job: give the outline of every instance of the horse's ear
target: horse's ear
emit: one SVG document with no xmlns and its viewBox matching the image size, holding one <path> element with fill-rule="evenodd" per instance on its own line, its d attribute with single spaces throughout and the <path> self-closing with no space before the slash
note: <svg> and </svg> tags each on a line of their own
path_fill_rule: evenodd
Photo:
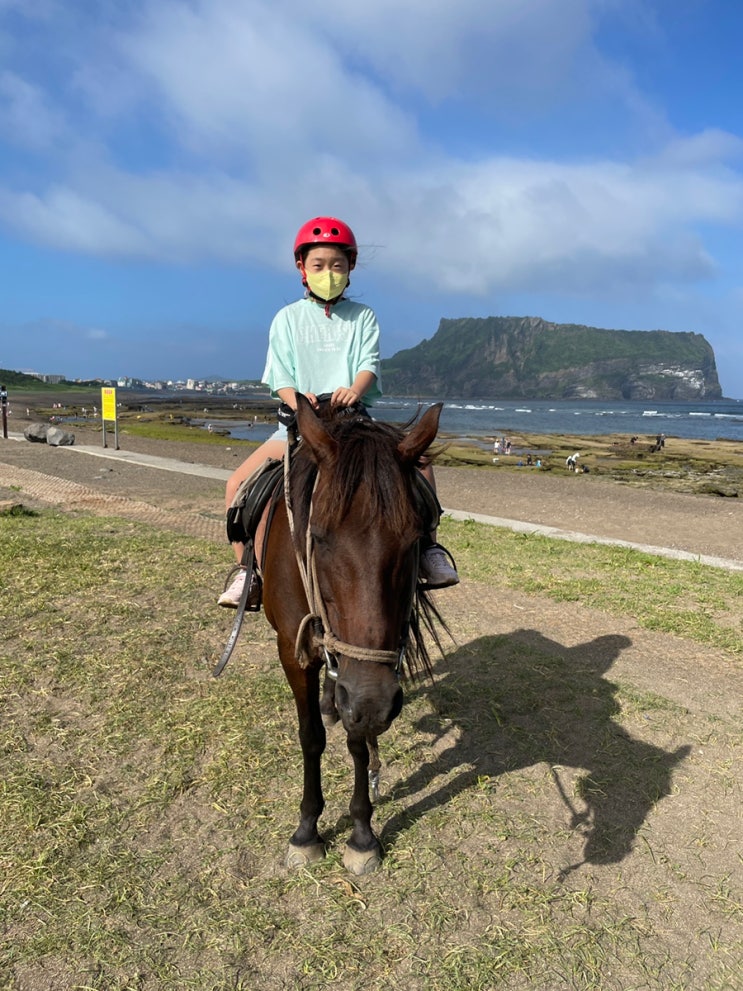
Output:
<svg viewBox="0 0 743 991">
<path fill-rule="evenodd" d="M 398 446 L 398 452 L 403 460 L 415 462 L 420 456 L 433 442 L 437 434 L 440 415 L 444 403 L 437 403 L 429 408 L 414 427 L 405 436 Z"/>
<path fill-rule="evenodd" d="M 298 432 L 303 441 L 309 448 L 318 464 L 327 459 L 336 456 L 338 448 L 337 440 L 332 438 L 321 421 L 316 415 L 310 403 L 302 393 L 296 393 L 297 403 L 297 422 Z"/>
</svg>

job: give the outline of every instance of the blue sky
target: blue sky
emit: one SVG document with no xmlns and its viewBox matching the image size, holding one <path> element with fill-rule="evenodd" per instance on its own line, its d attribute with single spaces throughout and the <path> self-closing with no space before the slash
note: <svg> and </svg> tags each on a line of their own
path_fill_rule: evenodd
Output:
<svg viewBox="0 0 743 991">
<path fill-rule="evenodd" d="M 299 224 L 318 213 L 340 216 L 353 226 L 362 250 L 350 292 L 374 307 L 380 320 L 384 358 L 434 335 L 441 317 L 520 315 L 613 328 L 699 331 L 713 344 L 724 394 L 743 399 L 743 131 L 742 4 L 727 0 L 400 0 L 324 5 L 272 0 L 0 0 L 0 367 L 81 377 L 258 378 L 263 370 L 268 327 L 276 310 L 301 294 L 290 251 Z"/>
</svg>

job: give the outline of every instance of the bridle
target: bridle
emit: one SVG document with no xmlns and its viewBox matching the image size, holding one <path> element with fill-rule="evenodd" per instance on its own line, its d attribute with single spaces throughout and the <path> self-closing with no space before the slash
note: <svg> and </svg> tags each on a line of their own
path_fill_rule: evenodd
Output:
<svg viewBox="0 0 743 991">
<path fill-rule="evenodd" d="M 335 681 L 338 677 L 338 656 L 342 655 L 364 661 L 370 661 L 393 666 L 395 674 L 399 677 L 403 668 L 410 630 L 410 619 L 414 603 L 418 568 L 414 569 L 410 598 L 410 605 L 398 649 L 392 650 L 364 647 L 341 640 L 332 631 L 325 604 L 320 588 L 317 571 L 317 562 L 311 524 L 314 496 L 319 480 L 319 471 L 315 481 L 309 507 L 303 554 L 296 536 L 296 527 L 291 497 L 290 476 L 290 463 L 296 444 L 289 443 L 284 460 L 284 496 L 287 516 L 298 567 L 308 605 L 308 611 L 300 623 L 295 642 L 295 658 L 302 668 L 308 668 L 321 651 L 324 658 L 328 676 Z"/>
</svg>

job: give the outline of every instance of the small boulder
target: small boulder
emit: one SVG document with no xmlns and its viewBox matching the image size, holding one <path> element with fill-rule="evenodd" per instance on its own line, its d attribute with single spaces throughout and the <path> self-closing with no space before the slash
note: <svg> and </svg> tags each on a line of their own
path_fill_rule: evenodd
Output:
<svg viewBox="0 0 743 991">
<path fill-rule="evenodd" d="M 53 426 L 48 429 L 46 437 L 47 444 L 53 446 L 70 446 L 74 445 L 76 435 L 57 426 Z"/>
<path fill-rule="evenodd" d="M 50 425 L 41 423 L 32 423 L 24 429 L 24 436 L 28 441 L 36 443 L 46 443 L 47 437 L 47 433 Z"/>
</svg>

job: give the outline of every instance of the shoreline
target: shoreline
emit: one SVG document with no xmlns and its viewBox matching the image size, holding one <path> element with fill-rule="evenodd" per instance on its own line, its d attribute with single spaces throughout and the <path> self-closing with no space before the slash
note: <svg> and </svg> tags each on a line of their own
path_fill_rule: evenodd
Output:
<svg viewBox="0 0 743 991">
<path fill-rule="evenodd" d="M 453 468 L 476 470 L 500 481 L 512 473 L 533 473 L 555 477 L 575 474 L 568 471 L 567 459 L 578 451 L 580 473 L 628 487 L 664 492 L 685 493 L 732 502 L 743 497 L 743 440 L 686 438 L 665 433 L 665 445 L 658 450 L 656 432 L 633 438 L 626 434 L 549 433 L 520 430 L 510 430 L 511 454 L 494 454 L 493 443 L 500 430 L 485 433 L 442 431 L 435 444 L 438 470 Z M 276 403 L 266 395 L 235 398 L 195 394 L 154 396 L 138 391 L 121 390 L 117 421 L 120 447 L 145 453 L 169 448 L 176 459 L 232 470 L 262 441 L 225 435 L 219 424 L 241 422 L 263 426 L 275 423 Z M 64 404 L 66 413 L 86 418 L 71 422 L 63 416 L 60 426 L 73 434 L 77 444 L 102 445 L 102 427 L 98 407 L 83 405 L 85 396 L 94 403 L 101 395 L 96 390 L 27 392 L 19 391 L 13 395 L 14 415 L 8 418 L 8 428 L 21 433 L 31 422 L 48 422 L 55 402 Z M 107 424 L 107 443 L 114 444 L 114 424 Z M 213 421 L 217 429 L 210 432 L 202 424 Z M 403 420 L 413 410 L 401 410 Z M 540 467 L 528 463 L 540 459 Z"/>
<path fill-rule="evenodd" d="M 441 401 L 447 413 L 467 411 L 477 419 L 477 425 L 457 426 L 444 422 L 447 435 L 475 440 L 492 439 L 497 435 L 520 433 L 585 436 L 630 436 L 634 433 L 646 441 L 661 432 L 677 440 L 704 440 L 743 443 L 743 435 L 723 436 L 726 418 L 743 422 L 743 401 L 729 398 L 688 400 L 586 399 L 540 399 L 479 397 L 471 400 L 460 398 L 383 396 L 375 406 L 381 419 L 396 419 L 389 414 L 400 412 L 400 423 L 415 415 L 416 408 Z M 201 392 L 155 392 L 144 389 L 117 389 L 117 405 L 123 418 L 183 420 L 197 419 L 269 422 L 275 421 L 277 401 L 264 391 L 230 395 Z M 101 390 L 94 388 L 57 390 L 49 389 L 11 391 L 9 400 L 18 414 L 27 407 L 41 420 L 45 420 L 57 405 L 74 414 L 82 409 L 97 410 L 101 402 Z M 612 417 L 611 429 L 600 431 L 565 428 L 564 410 L 586 416 L 580 426 L 597 425 L 597 418 Z M 687 431 L 683 429 L 683 417 L 694 417 L 696 422 L 715 423 L 717 433 L 701 436 L 686 423 Z M 560 430 L 544 421 L 543 412 L 556 413 L 553 404 L 563 410 Z M 501 422 L 520 412 L 535 413 L 535 424 Z M 726 406 L 735 407 L 730 413 L 721 414 L 714 411 Z M 694 406 L 710 408 L 694 412 Z"/>
<path fill-rule="evenodd" d="M 578 452 L 580 470 L 627 484 L 734 499 L 743 496 L 743 441 L 683 438 L 668 434 L 663 448 L 658 450 L 653 436 L 632 439 L 623 434 L 537 433 L 513 430 L 509 435 L 512 443 L 511 454 L 493 454 L 494 435 L 441 432 L 434 446 L 439 452 L 436 463 L 442 466 L 485 469 L 490 473 L 533 469 L 527 458 L 542 461 L 536 471 L 568 474 L 566 459 Z M 172 445 L 177 457 L 185 461 L 199 460 L 214 466 L 235 465 L 262 441 L 225 435 L 220 428 L 211 432 L 204 428 L 204 407 L 187 415 L 168 406 L 160 409 L 127 410 L 117 418 L 120 446 L 145 453 L 159 443 Z M 72 422 L 64 419 L 57 425 L 73 434 L 78 444 L 102 445 L 102 425 L 98 416 Z M 31 423 L 48 422 L 45 411 L 28 408 L 28 415 L 8 417 L 8 429 L 21 433 Z M 258 412 L 259 406 L 251 406 L 243 419 L 252 423 L 257 415 L 263 418 L 259 423 L 273 422 L 274 410 Z M 220 419 L 238 420 L 232 403 Z M 107 443 L 114 444 L 113 424 L 107 424 Z M 211 413 L 207 419 L 219 422 L 220 418 Z"/>
</svg>

